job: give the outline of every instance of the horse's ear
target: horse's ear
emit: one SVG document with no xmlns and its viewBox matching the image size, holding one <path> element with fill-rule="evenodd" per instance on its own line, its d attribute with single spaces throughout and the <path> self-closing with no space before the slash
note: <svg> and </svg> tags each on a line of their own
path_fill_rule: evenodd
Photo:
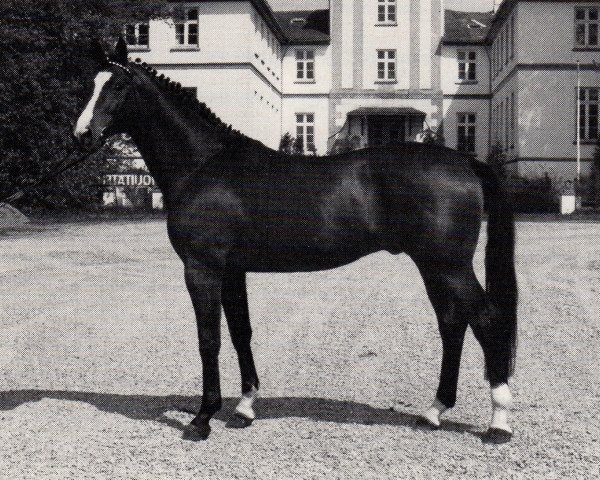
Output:
<svg viewBox="0 0 600 480">
<path fill-rule="evenodd" d="M 125 41 L 122 36 L 120 36 L 115 48 L 114 56 L 114 60 L 118 63 L 125 66 L 128 62 L 128 52 L 127 45 Z"/>
<path fill-rule="evenodd" d="M 103 47 L 98 39 L 93 39 L 91 43 L 90 52 L 92 59 L 100 66 L 104 66 L 108 59 Z"/>
</svg>

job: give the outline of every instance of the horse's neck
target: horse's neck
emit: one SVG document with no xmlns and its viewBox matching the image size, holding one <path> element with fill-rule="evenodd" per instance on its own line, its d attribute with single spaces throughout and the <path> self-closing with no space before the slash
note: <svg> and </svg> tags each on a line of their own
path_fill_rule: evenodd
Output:
<svg viewBox="0 0 600 480">
<path fill-rule="evenodd" d="M 214 128 L 210 127 L 207 122 L 196 122 L 192 125 L 190 121 L 176 108 L 162 98 L 156 98 L 145 103 L 145 107 L 131 127 L 131 135 L 147 165 L 150 172 L 167 198 L 175 194 L 177 189 L 185 184 L 191 175 L 211 157 L 215 155 L 222 147 Z"/>
</svg>

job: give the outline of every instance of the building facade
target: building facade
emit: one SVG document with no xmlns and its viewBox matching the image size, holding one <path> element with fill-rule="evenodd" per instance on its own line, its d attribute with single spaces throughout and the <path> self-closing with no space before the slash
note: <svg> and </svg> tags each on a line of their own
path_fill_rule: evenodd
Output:
<svg viewBox="0 0 600 480">
<path fill-rule="evenodd" d="M 444 9 L 443 0 L 331 0 L 328 10 L 273 12 L 266 0 L 199 0 L 191 2 L 174 2 L 174 18 L 124 27 L 132 58 L 139 58 L 193 91 L 224 121 L 275 149 L 286 132 L 298 139 L 305 152 L 323 154 L 338 148 L 355 148 L 415 140 L 427 129 L 437 133 L 448 146 L 486 158 L 493 144 L 501 148 L 514 171 L 527 176 L 549 175 L 553 178 L 574 178 L 579 156 L 583 174 L 589 171 L 598 129 L 599 72 L 594 61 L 600 51 L 598 25 L 599 2 L 571 1 L 504 0 L 490 13 L 458 12 Z"/>
</svg>

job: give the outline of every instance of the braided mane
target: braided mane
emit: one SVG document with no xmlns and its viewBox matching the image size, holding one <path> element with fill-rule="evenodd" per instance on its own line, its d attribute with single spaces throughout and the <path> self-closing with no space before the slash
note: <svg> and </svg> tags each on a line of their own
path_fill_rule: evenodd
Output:
<svg viewBox="0 0 600 480">
<path fill-rule="evenodd" d="M 143 69 L 160 88 L 164 92 L 170 94 L 171 98 L 177 101 L 179 105 L 197 114 L 206 122 L 215 129 L 216 133 L 238 140 L 252 140 L 238 130 L 234 130 L 232 126 L 227 124 L 220 119 L 204 102 L 200 102 L 197 97 L 193 94 L 184 90 L 181 84 L 173 81 L 168 77 L 163 74 L 158 75 L 158 72 L 152 67 L 138 58 L 135 61 L 135 65 Z M 128 70 L 125 66 L 118 64 L 116 65 L 122 68 Z"/>
</svg>

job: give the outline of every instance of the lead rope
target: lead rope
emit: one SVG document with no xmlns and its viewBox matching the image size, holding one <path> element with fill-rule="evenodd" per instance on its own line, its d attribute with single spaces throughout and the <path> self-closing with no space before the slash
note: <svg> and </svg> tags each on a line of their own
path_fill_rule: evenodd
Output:
<svg viewBox="0 0 600 480">
<path fill-rule="evenodd" d="M 94 151 L 76 159 L 71 161 L 67 161 L 68 157 L 58 164 L 60 166 L 57 170 L 48 173 L 44 175 L 34 183 L 16 191 L 16 192 L 5 198 L 0 201 L 0 207 L 15 201 L 21 198 L 32 191 L 37 187 L 46 181 L 51 180 L 57 177 L 65 171 L 85 161 L 97 152 Z"/>
</svg>

